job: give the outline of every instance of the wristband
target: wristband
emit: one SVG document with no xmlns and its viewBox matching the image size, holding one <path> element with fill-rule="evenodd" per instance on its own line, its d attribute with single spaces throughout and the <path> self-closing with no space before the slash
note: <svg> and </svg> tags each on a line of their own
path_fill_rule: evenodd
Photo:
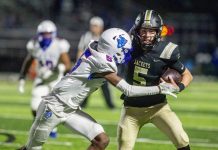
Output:
<svg viewBox="0 0 218 150">
<path fill-rule="evenodd" d="M 179 92 L 180 92 L 184 90 L 185 89 L 185 85 L 184 84 L 180 82 L 179 84 L 178 82 Z"/>
</svg>

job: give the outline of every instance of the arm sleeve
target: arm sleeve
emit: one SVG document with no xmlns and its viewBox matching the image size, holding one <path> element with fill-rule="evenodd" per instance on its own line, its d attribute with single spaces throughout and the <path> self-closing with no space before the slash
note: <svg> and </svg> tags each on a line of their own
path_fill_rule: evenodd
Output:
<svg viewBox="0 0 218 150">
<path fill-rule="evenodd" d="M 160 88 L 157 86 L 152 86 L 146 87 L 140 86 L 136 86 L 128 84 L 123 78 L 116 86 L 119 90 L 123 92 L 126 96 L 130 97 L 141 96 L 152 95 L 159 94 L 160 92 Z"/>
</svg>

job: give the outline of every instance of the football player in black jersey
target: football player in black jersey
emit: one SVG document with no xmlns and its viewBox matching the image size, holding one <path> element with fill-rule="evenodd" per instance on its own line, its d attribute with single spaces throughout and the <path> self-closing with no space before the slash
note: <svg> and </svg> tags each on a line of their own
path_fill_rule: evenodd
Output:
<svg viewBox="0 0 218 150">
<path fill-rule="evenodd" d="M 192 80 L 192 76 L 188 69 L 181 63 L 180 58 L 180 54 L 179 50 L 178 45 L 168 41 L 163 41 L 161 36 L 161 32 L 163 27 L 163 22 L 161 17 L 156 11 L 152 10 L 147 10 L 138 15 L 133 26 L 130 31 L 132 37 L 134 50 L 132 56 L 133 57 L 132 61 L 128 64 L 127 75 L 126 79 L 129 84 L 136 85 L 147 86 L 158 85 L 160 81 L 160 78 L 163 73 L 168 67 L 177 70 L 182 76 L 182 81 L 178 85 L 180 91 L 184 90 L 189 84 Z M 118 150 L 132 150 L 134 146 L 138 133 L 142 126 L 148 123 L 152 123 L 164 133 L 165 133 L 175 146 L 179 150 L 190 150 L 189 143 L 189 139 L 181 124 L 180 120 L 172 110 L 167 102 L 166 95 L 162 94 L 155 95 L 138 97 L 128 97 L 124 95 L 122 97 L 124 100 L 124 105 L 121 111 L 121 116 L 118 128 Z"/>
</svg>

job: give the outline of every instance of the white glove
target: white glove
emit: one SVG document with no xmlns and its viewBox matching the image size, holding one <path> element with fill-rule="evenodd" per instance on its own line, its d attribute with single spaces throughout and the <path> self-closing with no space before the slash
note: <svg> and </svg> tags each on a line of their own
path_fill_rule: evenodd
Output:
<svg viewBox="0 0 218 150">
<path fill-rule="evenodd" d="M 48 67 L 45 66 L 41 67 L 38 71 L 38 77 L 42 78 L 44 80 L 48 79 L 53 73 Z"/>
<path fill-rule="evenodd" d="M 66 69 L 65 65 L 61 63 L 59 64 L 58 65 L 58 69 L 60 74 L 64 74 L 64 73 Z"/>
<path fill-rule="evenodd" d="M 170 95 L 176 98 L 177 98 L 176 94 L 179 93 L 179 88 L 174 86 L 175 85 L 173 85 L 169 83 L 163 82 L 159 84 L 160 92 L 162 94 Z"/>
<path fill-rule="evenodd" d="M 42 79 L 46 80 L 47 79 L 52 75 L 53 75 L 53 72 L 50 70 L 45 70 L 47 71 L 43 73 L 42 78 Z"/>
<path fill-rule="evenodd" d="M 25 80 L 24 79 L 20 79 L 19 82 L 18 90 L 22 95 L 25 91 L 25 87 L 24 89 L 25 84 Z"/>
</svg>

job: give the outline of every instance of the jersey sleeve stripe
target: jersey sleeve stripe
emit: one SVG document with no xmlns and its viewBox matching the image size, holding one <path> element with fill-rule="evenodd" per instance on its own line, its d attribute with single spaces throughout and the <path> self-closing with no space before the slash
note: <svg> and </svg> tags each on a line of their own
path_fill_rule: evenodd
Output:
<svg viewBox="0 0 218 150">
<path fill-rule="evenodd" d="M 170 42 L 164 49 L 160 56 L 160 58 L 166 59 L 170 59 L 171 56 L 173 52 L 178 45 L 174 44 L 175 43 Z"/>
</svg>

